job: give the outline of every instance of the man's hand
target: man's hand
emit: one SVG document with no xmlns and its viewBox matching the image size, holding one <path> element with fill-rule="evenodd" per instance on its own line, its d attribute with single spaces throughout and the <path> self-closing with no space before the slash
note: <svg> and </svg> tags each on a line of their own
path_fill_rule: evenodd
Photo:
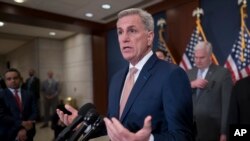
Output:
<svg viewBox="0 0 250 141">
<path fill-rule="evenodd" d="M 198 78 L 198 79 L 191 81 L 191 87 L 194 88 L 205 88 L 207 86 L 208 82 L 206 79 L 202 79 Z"/>
<path fill-rule="evenodd" d="M 33 123 L 36 121 L 32 121 L 31 120 L 27 121 L 22 121 L 22 126 L 27 130 L 31 130 L 29 129 L 33 128 Z"/>
<path fill-rule="evenodd" d="M 18 132 L 17 137 L 18 141 L 26 141 L 27 139 L 27 131 L 24 129 L 20 129 Z"/>
<path fill-rule="evenodd" d="M 68 111 L 72 113 L 71 115 L 70 115 L 63 113 L 64 112 L 59 109 L 56 110 L 58 115 L 60 119 L 64 124 L 68 126 L 68 125 L 72 123 L 72 122 L 78 115 L 78 111 L 69 105 L 66 104 L 65 107 Z"/>
<path fill-rule="evenodd" d="M 226 136 L 225 134 L 221 134 L 220 137 L 220 141 L 227 141 Z"/>
<path fill-rule="evenodd" d="M 104 119 L 106 126 L 108 134 L 108 135 L 111 141 L 149 141 L 149 140 L 151 133 L 152 130 L 151 125 L 151 121 L 152 117 L 151 116 L 147 116 L 144 121 L 144 125 L 142 129 L 135 133 L 130 132 L 128 129 L 124 128 L 124 126 L 115 118 L 111 118 L 111 120 L 107 118 L 104 118 Z"/>
</svg>

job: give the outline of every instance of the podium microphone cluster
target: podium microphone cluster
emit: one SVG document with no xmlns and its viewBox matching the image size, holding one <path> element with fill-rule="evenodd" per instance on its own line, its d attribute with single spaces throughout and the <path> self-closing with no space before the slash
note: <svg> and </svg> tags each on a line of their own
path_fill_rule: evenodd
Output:
<svg viewBox="0 0 250 141">
<path fill-rule="evenodd" d="M 58 136 L 56 140 L 57 141 L 63 141 L 67 140 L 72 141 L 78 140 L 78 139 L 81 135 L 88 136 L 91 132 L 93 130 L 98 126 L 99 126 L 100 122 L 102 122 L 102 117 L 97 113 L 94 105 L 90 103 L 87 103 L 80 108 L 78 112 L 78 116 L 73 120 L 73 122 L 62 131 L 61 132 Z M 80 126 L 74 133 L 73 132 L 73 131 L 80 123 Z M 70 136 L 70 140 L 69 138 Z"/>
</svg>

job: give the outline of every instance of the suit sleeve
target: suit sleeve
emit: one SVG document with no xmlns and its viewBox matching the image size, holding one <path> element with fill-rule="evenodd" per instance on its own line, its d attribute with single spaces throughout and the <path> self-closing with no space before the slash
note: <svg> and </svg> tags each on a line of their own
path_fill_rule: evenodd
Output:
<svg viewBox="0 0 250 141">
<path fill-rule="evenodd" d="M 163 94 L 162 96 L 164 109 L 165 117 L 168 127 L 167 133 L 163 133 L 159 135 L 154 134 L 154 137 L 155 141 L 161 140 L 163 139 L 169 141 L 192 141 L 193 139 L 193 122 L 192 101 L 192 96 L 191 87 L 188 78 L 186 74 L 181 68 L 178 68 L 173 70 L 170 74 L 170 75 L 165 82 L 166 83 L 163 88 Z"/>
<path fill-rule="evenodd" d="M 221 126 L 221 132 L 222 134 L 226 134 L 227 130 L 228 116 L 229 111 L 229 107 L 231 95 L 232 88 L 233 84 L 231 76 L 229 72 L 230 71 L 226 71 L 225 76 L 224 74 L 221 92 L 222 100 L 222 109 Z"/>
</svg>

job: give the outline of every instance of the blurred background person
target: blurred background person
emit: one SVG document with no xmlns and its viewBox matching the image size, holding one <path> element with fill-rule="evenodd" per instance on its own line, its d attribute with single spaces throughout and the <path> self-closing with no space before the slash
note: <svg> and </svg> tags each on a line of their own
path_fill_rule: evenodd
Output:
<svg viewBox="0 0 250 141">
<path fill-rule="evenodd" d="M 230 98 L 232 86 L 233 84 L 230 72 L 226 69 L 220 66 L 215 65 L 211 63 L 212 45 L 208 42 L 199 42 L 196 46 L 194 50 L 194 57 L 196 67 L 188 71 L 187 71 L 191 84 L 192 89 L 193 87 L 193 103 L 194 119 L 197 128 L 196 141 L 226 141 L 227 125 L 227 120 L 229 108 Z"/>
<path fill-rule="evenodd" d="M 38 107 L 38 113 L 37 120 L 39 121 L 41 120 L 40 107 L 40 82 L 39 78 L 35 76 L 35 71 L 34 69 L 30 69 L 28 73 L 29 73 L 29 77 L 27 78 L 25 82 L 25 86 L 26 90 L 30 92 L 30 93 L 34 95 L 34 98 L 37 103 Z"/>
<path fill-rule="evenodd" d="M 232 92 L 232 96 L 230 106 L 229 120 L 230 124 L 250 124 L 250 110 L 249 112 L 250 104 L 250 76 L 247 77 L 240 80 L 238 80 L 233 88 Z"/>
<path fill-rule="evenodd" d="M 157 49 L 155 52 L 156 56 L 160 59 L 165 60 L 166 58 L 166 52 L 161 49 Z"/>
<path fill-rule="evenodd" d="M 1 91 L 0 92 L 0 134 L 1 140 L 6 141 L 12 141 L 16 140 L 21 141 L 33 141 L 33 137 L 34 137 L 36 132 L 35 127 L 35 122 L 37 115 L 37 106 L 32 94 L 20 87 L 21 80 L 21 76 L 19 71 L 16 69 L 12 68 L 8 70 L 7 70 L 4 76 L 5 81 L 7 88 Z"/>
<path fill-rule="evenodd" d="M 53 112 L 54 113 L 56 110 L 56 108 L 58 104 L 58 98 L 59 90 L 58 85 L 59 85 L 57 81 L 53 78 L 53 74 L 54 75 L 52 71 L 48 71 L 47 76 L 48 76 L 47 80 L 45 80 L 42 84 L 41 88 L 44 99 L 43 98 L 44 114 L 44 124 L 40 127 L 43 128 L 50 126 L 48 124 L 48 123 L 50 120 Z"/>
</svg>

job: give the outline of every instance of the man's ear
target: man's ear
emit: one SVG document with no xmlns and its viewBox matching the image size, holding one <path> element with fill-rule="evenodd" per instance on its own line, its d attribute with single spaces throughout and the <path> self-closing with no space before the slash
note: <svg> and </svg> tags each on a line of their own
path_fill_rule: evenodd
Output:
<svg viewBox="0 0 250 141">
<path fill-rule="evenodd" d="M 148 34 L 148 40 L 147 38 L 148 42 L 147 45 L 150 46 L 153 44 L 154 32 L 153 31 L 149 31 Z"/>
</svg>

